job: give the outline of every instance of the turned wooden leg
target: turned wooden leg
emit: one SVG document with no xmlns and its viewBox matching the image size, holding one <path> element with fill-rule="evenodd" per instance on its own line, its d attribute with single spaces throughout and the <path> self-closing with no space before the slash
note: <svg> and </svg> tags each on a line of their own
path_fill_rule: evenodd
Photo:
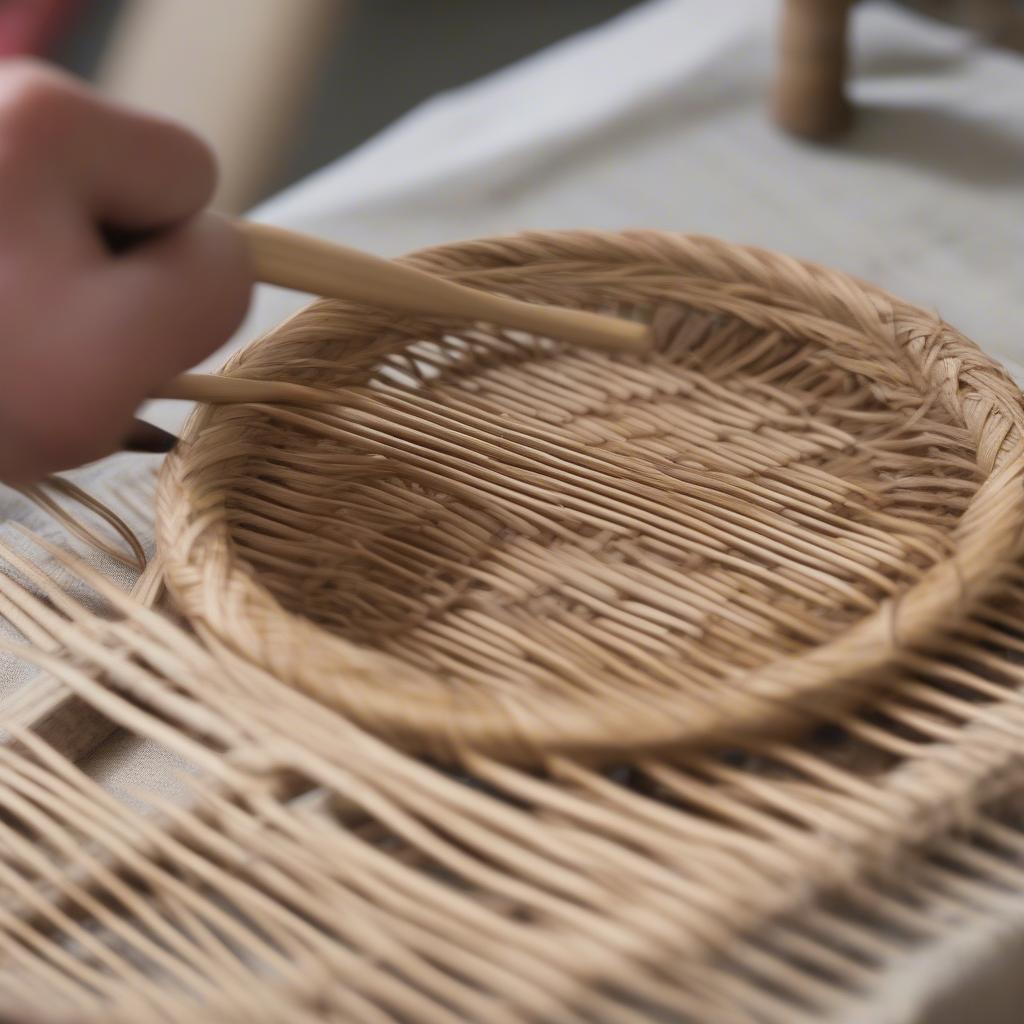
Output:
<svg viewBox="0 0 1024 1024">
<path fill-rule="evenodd" d="M 773 103 L 775 121 L 783 130 L 802 137 L 817 139 L 838 134 L 846 128 L 850 119 L 850 107 L 845 94 L 847 33 L 851 0 L 784 0 L 780 31 L 779 56 Z"/>
</svg>

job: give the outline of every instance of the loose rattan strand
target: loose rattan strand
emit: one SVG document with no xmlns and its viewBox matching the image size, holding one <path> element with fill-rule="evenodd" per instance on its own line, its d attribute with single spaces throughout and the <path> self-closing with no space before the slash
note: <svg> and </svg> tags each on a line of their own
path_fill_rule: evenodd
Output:
<svg viewBox="0 0 1024 1024">
<path fill-rule="evenodd" d="M 281 1020 L 377 1021 L 819 1021 L 876 985 L 901 954 L 949 930 L 990 917 L 1024 881 L 1019 744 L 1024 735 L 1018 634 L 997 621 L 1024 613 L 1024 570 L 1016 566 L 1000 593 L 948 637 L 944 649 L 889 680 L 892 694 L 789 743 L 766 742 L 690 758 L 633 760 L 602 771 L 559 757 L 530 773 L 475 754 L 451 772 L 408 758 L 210 639 L 201 639 L 78 568 L 113 605 L 110 620 L 88 613 L 50 583 L 38 597 L 0 576 L 0 601 L 63 652 L 58 657 L 39 643 L 20 649 L 90 707 L 192 766 L 185 806 L 153 792 L 110 793 L 32 734 L 17 730 L 15 746 L 1 748 L 0 1011 L 46 1021 Z M 14 569 L 25 567 L 13 552 L 2 552 Z"/>
</svg>

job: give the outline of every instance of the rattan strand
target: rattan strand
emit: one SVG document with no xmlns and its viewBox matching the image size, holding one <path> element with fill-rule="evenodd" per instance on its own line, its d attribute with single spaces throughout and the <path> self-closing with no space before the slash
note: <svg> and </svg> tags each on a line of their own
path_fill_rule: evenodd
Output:
<svg viewBox="0 0 1024 1024">
<path fill-rule="evenodd" d="M 110 792 L 39 739 L 17 730 L 15 747 L 0 747 L 4 783 L 0 790 L 0 1014 L 42 1022 L 279 1021 L 568 1022 L 716 1024 L 809 1024 L 830 1018 L 871 989 L 900 958 L 939 935 L 993 918 L 1024 885 L 1021 742 L 1024 735 L 1019 623 L 1024 607 L 1024 571 L 1019 567 L 937 653 L 890 680 L 894 694 L 792 743 L 762 743 L 694 758 L 634 761 L 603 772 L 560 758 L 531 773 L 474 755 L 454 774 L 411 760 L 211 640 L 199 639 L 64 558 L 112 604 L 109 621 L 85 610 L 52 582 L 37 596 L 0 573 L 0 613 L 46 640 L 22 647 L 0 637 L 0 650 L 17 650 L 130 735 L 145 738 L 190 768 L 184 805 L 148 789 Z M 16 553 L 0 548 L 2 560 L 18 572 L 28 567 Z"/>
</svg>

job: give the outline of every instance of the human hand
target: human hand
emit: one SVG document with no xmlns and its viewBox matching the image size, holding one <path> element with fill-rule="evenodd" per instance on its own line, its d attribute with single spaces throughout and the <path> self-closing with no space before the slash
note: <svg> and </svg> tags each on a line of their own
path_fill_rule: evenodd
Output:
<svg viewBox="0 0 1024 1024">
<path fill-rule="evenodd" d="M 204 210 L 215 186 L 216 166 L 207 146 L 180 126 L 103 101 L 71 78 L 31 61 L 0 61 L 0 480 L 17 484 L 103 456 L 121 446 L 136 407 L 163 382 L 194 365 L 228 339 L 247 309 L 252 281 L 243 246 L 226 221 Z M 136 239 L 124 247 L 110 245 L 111 237 Z"/>
</svg>

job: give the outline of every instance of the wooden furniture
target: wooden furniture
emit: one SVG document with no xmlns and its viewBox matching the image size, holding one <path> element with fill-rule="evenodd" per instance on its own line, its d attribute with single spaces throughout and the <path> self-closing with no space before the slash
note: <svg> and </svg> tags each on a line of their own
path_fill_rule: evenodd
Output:
<svg viewBox="0 0 1024 1024">
<path fill-rule="evenodd" d="M 850 123 L 851 109 L 846 92 L 850 14 L 854 0 L 783 0 L 780 20 L 778 69 L 773 94 L 773 113 L 776 124 L 791 134 L 812 139 L 825 139 L 842 132 Z M 1011 48 L 1024 50 L 1024 12 L 1011 0 L 910 0 L 909 5 L 926 13 L 978 31 L 991 41 Z"/>
<path fill-rule="evenodd" d="M 845 91 L 848 20 L 852 0 L 785 0 L 781 17 L 779 65 L 773 100 L 775 118 L 780 127 L 795 135 L 813 138 L 824 138 L 842 131 L 849 122 L 850 110 Z"/>
</svg>

